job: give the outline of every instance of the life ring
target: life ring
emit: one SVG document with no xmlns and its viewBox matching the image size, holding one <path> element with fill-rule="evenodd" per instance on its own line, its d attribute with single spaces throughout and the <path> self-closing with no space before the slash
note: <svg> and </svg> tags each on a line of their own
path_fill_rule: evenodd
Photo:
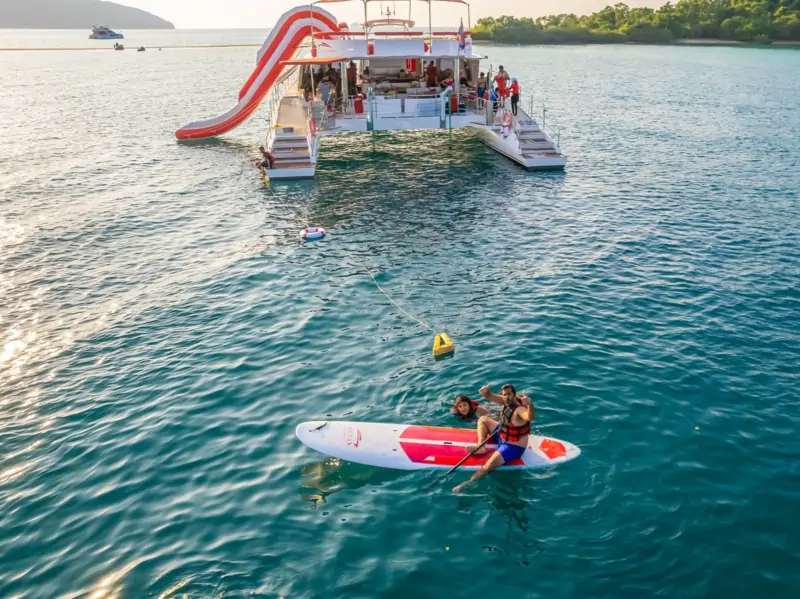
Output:
<svg viewBox="0 0 800 599">
<path fill-rule="evenodd" d="M 309 240 L 320 239 L 324 237 L 326 233 L 325 229 L 321 227 L 310 227 L 303 230 L 300 234 L 301 238 L 305 240 Z"/>
</svg>

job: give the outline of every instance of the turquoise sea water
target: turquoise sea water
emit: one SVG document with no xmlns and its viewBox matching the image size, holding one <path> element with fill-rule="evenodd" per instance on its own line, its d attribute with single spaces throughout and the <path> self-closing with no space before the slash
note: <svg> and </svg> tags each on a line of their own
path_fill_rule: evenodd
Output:
<svg viewBox="0 0 800 599">
<path fill-rule="evenodd" d="M 254 48 L 133 52 L 0 53 L 2 143 L 0 179 L 0 598 L 437 597 L 797 597 L 800 593 L 800 286 L 800 51 L 770 49 L 619 47 L 483 48 L 495 66 L 502 62 L 548 110 L 571 160 L 566 173 L 527 174 L 465 133 L 456 133 L 451 153 L 445 135 L 408 133 L 380 137 L 376 155 L 363 135 L 326 140 L 316 181 L 265 187 L 253 166 L 263 125 L 258 119 L 219 141 L 180 146 L 171 136 L 179 125 L 229 108 L 254 64 Z M 584 450 L 580 459 L 550 471 L 497 473 L 456 497 L 438 472 L 392 472 L 326 459 L 295 441 L 296 423 L 321 418 L 453 425 L 447 409 L 456 394 L 511 381 L 534 397 L 538 432 L 575 442 Z M 348 253 L 364 261 L 404 307 L 455 338 L 455 358 L 434 363 L 431 335 L 397 313 Z M 125 44 L 252 42 L 262 37 L 254 32 L 129 33 Z M 307 224 L 325 226 L 331 234 L 322 242 L 303 244 L 296 235 Z M 49 45 L 84 45 L 83 32 L 46 33 Z M 3 32 L 0 47 L 29 45 L 31 33 Z"/>
</svg>

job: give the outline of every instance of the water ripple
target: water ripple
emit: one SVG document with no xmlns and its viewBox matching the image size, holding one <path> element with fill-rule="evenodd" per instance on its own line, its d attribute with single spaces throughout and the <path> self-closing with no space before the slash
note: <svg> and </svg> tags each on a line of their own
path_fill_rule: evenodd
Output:
<svg viewBox="0 0 800 599">
<path fill-rule="evenodd" d="M 263 123 L 257 118 L 224 141 L 177 145 L 169 133 L 188 119 L 226 107 L 253 64 L 249 49 L 131 53 L 5 53 L 0 60 L 13 75 L 0 93 L 0 114 L 10 133 L 0 160 L 0 453 L 0 595 L 12 597 L 340 597 L 475 596 L 502 591 L 526 597 L 725 596 L 795 597 L 800 584 L 797 507 L 800 447 L 798 421 L 800 275 L 798 190 L 800 53 L 753 48 L 484 48 L 512 69 L 549 109 L 571 159 L 567 173 L 526 174 L 483 146 L 469 133 L 430 133 L 380 135 L 373 155 L 369 136 L 327 138 L 317 180 L 264 187 L 253 167 Z M 572 440 L 584 450 L 580 461 L 551 471 L 496 474 L 461 497 L 439 473 L 382 471 L 317 455 L 293 439 L 296 422 L 316 418 L 449 423 L 448 408 L 455 394 L 513 380 L 535 398 L 538 432 Z M 352 256 L 365 263 L 405 308 L 456 340 L 455 359 L 435 363 L 429 333 L 396 311 Z M 330 231 L 322 243 L 301 244 L 296 232 L 311 223 Z M 210 32 L 140 33 L 167 45 L 159 35 L 210 36 Z M 98 80 L 114 93 L 96 93 Z"/>
</svg>

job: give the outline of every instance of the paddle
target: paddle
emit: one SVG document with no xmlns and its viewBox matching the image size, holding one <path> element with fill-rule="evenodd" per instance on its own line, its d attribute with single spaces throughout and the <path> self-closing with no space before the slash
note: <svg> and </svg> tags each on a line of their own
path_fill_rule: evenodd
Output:
<svg viewBox="0 0 800 599">
<path fill-rule="evenodd" d="M 471 457 L 478 451 L 491 439 L 492 439 L 493 435 L 487 435 L 483 442 L 480 443 L 473 451 L 469 453 L 463 458 L 452 468 L 444 475 L 443 479 L 446 478 Z"/>
</svg>

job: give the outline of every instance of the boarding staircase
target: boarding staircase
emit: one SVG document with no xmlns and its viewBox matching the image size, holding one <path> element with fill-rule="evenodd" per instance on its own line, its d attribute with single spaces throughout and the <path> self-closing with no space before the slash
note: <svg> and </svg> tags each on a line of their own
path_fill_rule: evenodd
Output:
<svg viewBox="0 0 800 599">
<path fill-rule="evenodd" d="M 521 153 L 525 158 L 546 155 L 559 155 L 560 153 L 553 139 L 534 122 L 532 125 L 522 125 L 517 130 L 517 136 Z"/>
<path fill-rule="evenodd" d="M 268 129 L 265 145 L 273 158 L 272 167 L 265 169 L 265 175 L 270 179 L 283 179 L 308 178 L 314 175 L 316 161 L 313 155 L 313 136 L 309 134 L 307 108 L 302 98 L 297 95 L 299 71 L 296 67 L 286 71 L 274 86 L 267 102 L 267 121 Z"/>
<path fill-rule="evenodd" d="M 313 168 L 313 165 L 307 137 L 305 133 L 296 131 L 294 127 L 284 127 L 273 136 L 270 150 L 274 159 L 273 169 Z"/>
<path fill-rule="evenodd" d="M 543 110 L 541 125 L 539 121 L 530 115 L 533 111 L 533 102 L 531 98 L 529 113 L 518 106 L 518 113 L 513 119 L 515 133 L 518 140 L 520 153 L 523 158 L 553 157 L 562 155 L 558 138 L 558 134 L 553 134 L 544 128 L 544 121 L 546 114 L 546 109 Z"/>
<path fill-rule="evenodd" d="M 309 117 L 307 108 L 302 98 L 296 95 L 285 95 L 281 100 L 276 111 L 276 122 L 273 126 L 267 139 L 267 147 L 273 158 L 272 168 L 266 169 L 266 176 L 271 179 L 286 179 L 309 178 L 314 176 L 316 167 L 316 160 L 314 154 L 317 140 L 315 134 L 309 128 Z"/>
</svg>

